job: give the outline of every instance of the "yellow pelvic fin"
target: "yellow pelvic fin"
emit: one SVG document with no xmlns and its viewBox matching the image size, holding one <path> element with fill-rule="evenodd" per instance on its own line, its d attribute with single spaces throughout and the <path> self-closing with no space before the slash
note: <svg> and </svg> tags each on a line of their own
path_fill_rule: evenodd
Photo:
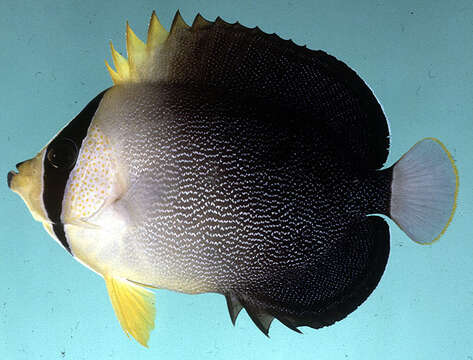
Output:
<svg viewBox="0 0 473 360">
<path fill-rule="evenodd" d="M 104 276 L 110 299 L 117 317 L 123 329 L 127 336 L 131 335 L 142 345 L 146 347 L 149 339 L 150 333 L 154 328 L 155 311 L 155 297 L 154 293 L 125 279 L 116 278 L 111 276 Z"/>
</svg>

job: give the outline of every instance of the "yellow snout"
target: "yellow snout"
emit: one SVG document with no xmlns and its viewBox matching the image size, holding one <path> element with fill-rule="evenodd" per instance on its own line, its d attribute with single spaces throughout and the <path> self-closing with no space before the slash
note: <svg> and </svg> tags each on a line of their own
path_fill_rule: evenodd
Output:
<svg viewBox="0 0 473 360">
<path fill-rule="evenodd" d="M 47 221 L 47 220 L 42 203 L 42 188 L 43 184 L 42 177 L 42 164 L 43 156 L 45 149 L 31 159 L 23 162 L 18 165 L 19 173 L 11 172 L 8 175 L 8 185 L 10 189 L 20 195 L 26 204 L 34 219 L 41 222 Z"/>
</svg>

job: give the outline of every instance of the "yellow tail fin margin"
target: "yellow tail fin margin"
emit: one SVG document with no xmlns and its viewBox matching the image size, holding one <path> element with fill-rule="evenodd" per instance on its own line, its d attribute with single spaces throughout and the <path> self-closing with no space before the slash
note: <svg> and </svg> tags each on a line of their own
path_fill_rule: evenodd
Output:
<svg viewBox="0 0 473 360">
<path fill-rule="evenodd" d="M 154 321 L 156 312 L 155 307 L 155 297 L 154 293 L 124 279 L 105 276 L 105 280 L 110 299 L 117 317 L 123 329 L 127 336 L 131 335 L 137 342 L 146 347 L 149 339 L 150 333 L 154 328 Z"/>
</svg>

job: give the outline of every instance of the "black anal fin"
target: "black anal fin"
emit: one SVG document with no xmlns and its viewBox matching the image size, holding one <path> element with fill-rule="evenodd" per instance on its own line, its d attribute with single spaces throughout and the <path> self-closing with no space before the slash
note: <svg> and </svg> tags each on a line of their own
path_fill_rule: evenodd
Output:
<svg viewBox="0 0 473 360">
<path fill-rule="evenodd" d="M 300 334 L 302 334 L 302 331 L 297 328 L 295 324 L 293 324 L 293 323 L 290 319 L 279 316 L 281 317 L 277 317 L 277 319 L 284 325 L 290 329 Z"/>
<path fill-rule="evenodd" d="M 389 256 L 389 229 L 387 223 L 379 216 L 369 216 L 353 226 L 347 235 L 346 240 L 341 242 L 337 252 L 333 252 L 334 257 L 326 260 L 333 265 L 333 271 L 344 275 L 348 281 L 345 285 L 345 289 L 333 297 L 325 297 L 321 303 L 314 301 L 312 306 L 307 308 L 292 307 L 292 313 L 283 308 L 275 311 L 275 316 L 284 324 L 289 327 L 309 326 L 316 329 L 328 326 L 344 318 L 364 302 L 376 287 L 384 271 Z M 300 274 L 300 278 L 315 279 L 314 285 L 319 283 L 326 278 L 320 276 L 324 268 L 316 267 L 307 274 Z M 314 297 L 324 291 L 325 287 L 320 288 L 311 288 L 309 292 L 301 295 L 313 294 Z M 355 254 L 361 258 L 355 263 Z M 301 293 L 294 293 L 294 297 L 300 297 Z M 272 304 L 264 304 L 263 307 L 270 307 Z M 337 269 L 336 264 L 341 264 Z"/>
<path fill-rule="evenodd" d="M 252 320 L 257 327 L 268 337 L 269 337 L 268 333 L 271 324 L 275 317 L 271 315 L 251 307 L 247 305 L 245 305 L 245 309 Z"/>
<path fill-rule="evenodd" d="M 308 326 L 316 329 L 330 325 L 344 318 L 362 304 L 376 287 L 384 271 L 389 256 L 389 229 L 387 223 L 381 218 L 377 216 L 368 216 L 355 223 L 345 234 L 332 244 L 332 248 L 323 259 L 309 263 L 310 267 L 299 270 L 295 273 L 287 272 L 276 278 L 266 278 L 263 286 L 258 286 L 252 291 L 235 291 L 226 296 L 232 323 L 243 307 L 257 327 L 267 336 L 272 321 L 276 318 L 283 324 L 294 331 L 301 333 L 298 327 L 303 326 Z M 286 289 L 282 296 L 274 292 L 274 288 L 281 285 Z M 308 304 L 301 305 L 300 298 L 307 298 L 311 299 Z"/>
<path fill-rule="evenodd" d="M 275 317 L 257 308 L 246 303 L 235 295 L 230 293 L 230 294 L 225 295 L 227 303 L 229 313 L 231 320 L 234 326 L 239 314 L 244 307 L 249 316 L 254 323 L 265 335 L 269 337 L 268 333 L 271 324 Z M 294 327 L 288 322 L 287 326 L 294 330 Z M 298 331 L 296 327 L 294 331 Z"/>
<path fill-rule="evenodd" d="M 228 294 L 230 295 L 225 295 L 227 303 L 229 314 L 233 325 L 235 325 L 236 320 L 240 312 L 243 307 L 239 300 L 238 301 L 237 297 L 232 294 Z"/>
</svg>

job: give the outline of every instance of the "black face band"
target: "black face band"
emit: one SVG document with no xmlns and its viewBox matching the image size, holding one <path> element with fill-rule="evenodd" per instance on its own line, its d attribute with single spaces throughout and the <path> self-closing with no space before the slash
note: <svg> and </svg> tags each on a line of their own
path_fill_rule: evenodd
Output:
<svg viewBox="0 0 473 360">
<path fill-rule="evenodd" d="M 43 200 L 47 216 L 53 225 L 52 227 L 55 234 L 61 243 L 68 252 L 72 254 L 70 247 L 68 243 L 61 219 L 62 207 L 62 203 L 69 175 L 73 168 L 83 140 L 87 135 L 88 129 L 106 90 L 94 98 L 54 139 L 48 146 L 44 159 L 43 192 Z"/>
</svg>

